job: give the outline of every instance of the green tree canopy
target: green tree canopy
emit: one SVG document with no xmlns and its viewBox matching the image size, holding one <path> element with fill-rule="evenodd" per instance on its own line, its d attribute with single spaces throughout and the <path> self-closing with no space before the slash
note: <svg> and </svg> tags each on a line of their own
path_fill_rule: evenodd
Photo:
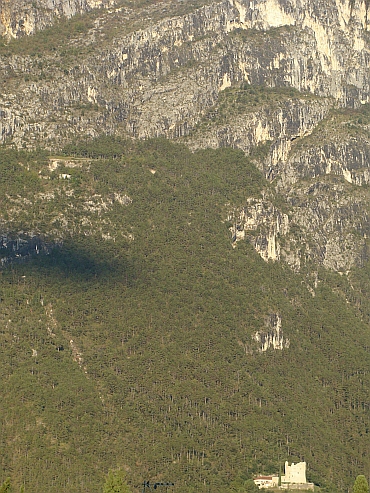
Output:
<svg viewBox="0 0 370 493">
<path fill-rule="evenodd" d="M 7 478 L 5 482 L 1 485 L 0 489 L 0 493 L 10 493 L 11 489 L 11 487 L 10 478 Z"/>
<path fill-rule="evenodd" d="M 119 469 L 117 470 L 109 470 L 103 489 L 103 493 L 130 493 L 130 489 L 127 483 L 124 471 Z"/>
<path fill-rule="evenodd" d="M 258 487 L 253 480 L 254 479 L 248 479 L 244 484 L 246 493 L 255 493 L 259 492 L 259 488 Z"/>
<path fill-rule="evenodd" d="M 246 480 L 243 476 L 239 476 L 231 483 L 230 487 L 230 491 L 233 493 L 257 493 L 259 490 L 258 486 L 257 486 L 253 480 L 254 479 L 248 479 Z"/>
<path fill-rule="evenodd" d="M 363 475 L 358 475 L 356 478 L 353 488 L 353 493 L 369 493 L 369 487 L 368 482 L 365 476 Z"/>
</svg>

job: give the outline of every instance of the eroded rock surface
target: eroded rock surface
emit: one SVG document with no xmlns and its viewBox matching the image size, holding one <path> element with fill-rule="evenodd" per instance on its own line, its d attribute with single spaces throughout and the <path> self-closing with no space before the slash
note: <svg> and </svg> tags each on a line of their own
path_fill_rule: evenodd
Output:
<svg viewBox="0 0 370 493">
<path fill-rule="evenodd" d="M 141 139 L 159 136 L 183 140 L 192 148 L 233 146 L 248 153 L 258 144 L 269 143 L 269 153 L 254 161 L 276 191 L 254 199 L 229 213 L 236 218 L 232 233 L 234 240 L 248 238 L 265 260 L 284 260 L 296 270 L 312 261 L 336 270 L 344 271 L 365 261 L 368 230 L 368 199 L 361 189 L 369 183 L 369 120 L 366 115 L 369 96 L 368 2 L 364 0 L 290 0 L 220 1 L 177 15 L 173 2 L 144 9 L 115 5 L 111 1 L 82 0 L 49 2 L 39 0 L 31 4 L 19 1 L 1 3 L 3 35 L 15 37 L 41 29 L 59 16 L 69 17 L 96 7 L 111 7 L 94 20 L 88 31 L 65 40 L 57 50 L 43 52 L 41 61 L 35 54 L 13 51 L 0 58 L 4 87 L 0 97 L 0 136 L 2 142 L 30 148 L 40 144 L 53 149 L 81 135 L 119 134 Z M 265 92 L 252 92 L 253 87 L 266 88 Z M 342 116 L 351 108 L 354 116 Z"/>
<path fill-rule="evenodd" d="M 95 8 L 106 7 L 114 4 L 114 0 L 35 0 L 31 2 L 27 0 L 2 0 L 0 3 L 0 35 L 10 38 L 17 38 L 25 35 L 29 35 L 52 24 L 57 19 L 61 17 L 65 17 L 69 18 L 77 14 L 83 13 Z"/>
</svg>

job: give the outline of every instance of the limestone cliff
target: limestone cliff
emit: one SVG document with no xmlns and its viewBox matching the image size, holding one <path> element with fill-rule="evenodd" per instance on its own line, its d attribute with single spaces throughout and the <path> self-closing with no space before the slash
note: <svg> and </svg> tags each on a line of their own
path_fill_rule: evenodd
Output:
<svg viewBox="0 0 370 493">
<path fill-rule="evenodd" d="M 365 2 L 347 4 L 334 0 L 324 5 L 309 1 L 302 4 L 271 0 L 243 4 L 226 0 L 199 9 L 180 17 L 171 17 L 130 33 L 129 14 L 126 9 L 117 9 L 116 14 L 121 23 L 115 30 L 116 35 L 109 43 L 105 42 L 98 21 L 88 34 L 72 40 L 58 52 L 43 57 L 43 67 L 30 56 L 12 56 L 2 60 L 2 73 L 17 79 L 16 102 L 9 108 L 3 107 L 12 94 L 3 94 L 2 138 L 13 138 L 18 145 L 39 139 L 44 132 L 49 139 L 60 139 L 62 133 L 73 135 L 77 131 L 94 133 L 98 125 L 105 132 L 123 131 L 140 138 L 159 135 L 174 137 L 187 135 L 217 102 L 219 95 L 225 88 L 243 83 L 273 87 L 288 86 L 320 96 L 333 98 L 341 105 L 355 107 L 369 100 L 369 53 L 366 46 L 367 22 Z M 83 55 L 83 62 L 76 56 L 65 57 L 64 53 L 77 43 L 90 47 Z M 81 114 L 76 107 L 93 105 L 98 111 Z"/>
<path fill-rule="evenodd" d="M 37 56 L 31 51 L 25 53 L 13 43 L 10 52 L 0 58 L 4 89 L 0 97 L 0 133 L 2 142 L 30 148 L 39 143 L 51 149 L 62 146 L 79 135 L 119 134 L 139 138 L 162 136 L 183 140 L 192 148 L 228 146 L 237 147 L 248 153 L 259 143 L 269 143 L 269 153 L 254 161 L 276 190 L 263 200 L 254 198 L 229 212 L 236 220 L 232 234 L 234 239 L 248 238 L 265 259 L 286 260 L 295 270 L 312 261 L 337 270 L 345 270 L 362 263 L 366 255 L 366 238 L 368 234 L 368 201 L 361 188 L 370 182 L 369 160 L 368 105 L 370 94 L 370 54 L 368 44 L 368 2 L 364 0 L 262 0 L 250 1 L 224 0 L 195 8 L 189 5 L 178 15 L 179 6 L 172 1 L 146 6 L 116 6 L 96 17 L 87 32 L 63 40 L 58 48 Z M 2 4 L 3 35 L 15 37 L 33 32 L 51 23 L 55 16 L 69 16 L 97 7 L 110 5 L 109 1 L 42 2 Z"/>
<path fill-rule="evenodd" d="M 68 18 L 73 16 L 78 13 L 83 13 L 93 8 L 97 8 L 114 4 L 113 0 L 37 0 L 30 2 L 27 0 L 1 0 L 0 5 L 0 35 L 10 38 L 16 38 L 22 36 L 31 34 L 50 25 L 58 18 L 63 16 Z"/>
</svg>

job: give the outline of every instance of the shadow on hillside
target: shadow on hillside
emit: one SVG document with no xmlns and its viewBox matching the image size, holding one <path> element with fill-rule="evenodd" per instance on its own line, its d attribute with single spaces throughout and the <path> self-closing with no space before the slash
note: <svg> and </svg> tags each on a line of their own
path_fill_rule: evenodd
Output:
<svg viewBox="0 0 370 493">
<path fill-rule="evenodd" d="M 27 264 L 31 267 L 35 267 L 44 274 L 66 277 L 74 277 L 86 280 L 90 279 L 121 276 L 130 284 L 134 279 L 134 270 L 126 258 L 126 252 L 122 245 L 115 250 L 113 244 L 91 238 L 77 238 L 62 242 L 58 241 L 54 242 L 45 240 L 41 235 L 29 237 L 25 235 L 13 234 L 9 233 L 0 237 L 0 268 L 5 269 Z"/>
</svg>

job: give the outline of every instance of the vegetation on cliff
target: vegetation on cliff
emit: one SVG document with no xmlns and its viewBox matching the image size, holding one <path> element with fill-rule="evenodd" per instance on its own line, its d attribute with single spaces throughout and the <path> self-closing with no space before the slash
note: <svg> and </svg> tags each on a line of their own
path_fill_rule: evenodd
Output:
<svg viewBox="0 0 370 493">
<path fill-rule="evenodd" d="M 258 197 L 270 186 L 241 151 L 228 149 L 191 151 L 162 139 L 135 143 L 103 139 L 89 143 L 87 157 L 85 141 L 65 150 L 74 155 L 48 158 L 45 153 L 30 154 L 4 150 L 0 165 L 7 182 L 2 205 L 3 228 L 13 240 L 25 230 L 25 224 L 45 242 L 58 244 L 24 262 L 11 261 L 1 272 L 1 396 L 1 469 L 17 488 L 24 484 L 27 491 L 100 491 L 107 470 L 116 467 L 125 470 L 130 487 L 137 491 L 144 480 L 174 481 L 178 492 L 227 490 L 237 478 L 278 471 L 282 460 L 307 460 L 309 479 L 324 488 L 344 489 L 359 470 L 365 470 L 369 427 L 368 391 L 370 386 L 368 353 L 370 342 L 367 320 L 363 321 L 355 303 L 347 303 L 345 293 L 355 281 L 367 287 L 366 270 L 347 279 L 320 269 L 314 297 L 310 294 L 302 277 L 283 265 L 264 262 L 247 241 L 232 249 L 227 212 L 252 197 Z M 291 341 L 288 349 L 262 351 L 253 336 L 257 332 L 268 334 L 275 314 L 281 318 L 284 336 Z"/>
<path fill-rule="evenodd" d="M 310 0 L 293 6 L 284 1 L 236 2 L 124 0 L 109 8 L 64 20 L 32 37 L 1 43 L 0 147 L 0 395 L 0 477 L 1 491 L 60 492 L 140 491 L 144 481 L 175 483 L 173 493 L 254 493 L 253 474 L 277 472 L 284 460 L 308 462 L 308 478 L 325 492 L 347 491 L 357 475 L 354 490 L 366 489 L 362 474 L 368 478 L 370 361 L 369 162 L 369 70 L 367 12 L 362 3 Z M 24 21 L 22 8 L 13 26 L 18 33 L 51 23 L 50 11 L 32 7 L 39 16 Z M 170 136 L 176 143 L 150 136 Z"/>
</svg>

